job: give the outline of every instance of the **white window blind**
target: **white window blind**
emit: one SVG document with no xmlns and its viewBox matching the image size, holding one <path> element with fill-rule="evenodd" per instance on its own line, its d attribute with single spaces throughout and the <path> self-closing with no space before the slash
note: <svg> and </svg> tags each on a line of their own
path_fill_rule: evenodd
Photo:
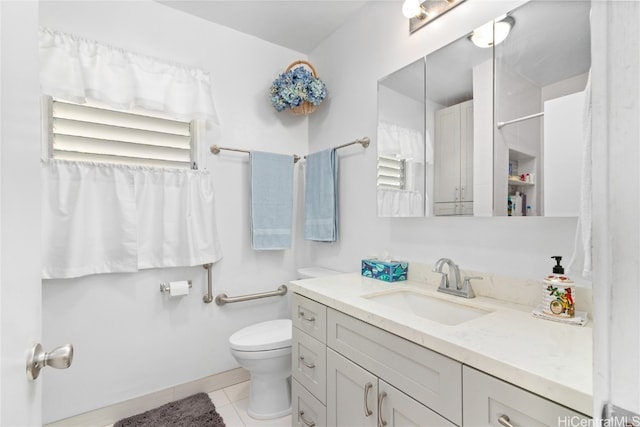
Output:
<svg viewBox="0 0 640 427">
<path fill-rule="evenodd" d="M 146 110 L 118 111 L 96 103 L 84 104 L 76 104 L 49 98 L 50 124 L 49 141 L 50 156 L 54 159 L 163 167 L 192 168 L 195 157 L 191 122 L 179 121 Z"/>
<path fill-rule="evenodd" d="M 380 155 L 377 161 L 377 182 L 378 186 L 384 186 L 397 189 L 405 189 L 405 160 L 400 158 Z"/>
</svg>

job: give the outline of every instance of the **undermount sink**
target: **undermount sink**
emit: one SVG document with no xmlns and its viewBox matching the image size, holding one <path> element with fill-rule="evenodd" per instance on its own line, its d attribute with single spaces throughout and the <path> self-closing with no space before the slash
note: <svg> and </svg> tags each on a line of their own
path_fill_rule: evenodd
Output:
<svg viewBox="0 0 640 427">
<path fill-rule="evenodd" d="M 426 319 L 438 322 L 442 324 L 453 326 L 469 321 L 490 313 L 489 311 L 456 303 L 441 299 L 435 298 L 417 291 L 405 289 L 398 289 L 381 293 L 377 293 L 363 296 L 363 298 L 370 300 L 388 307 L 397 309 L 406 313 L 410 313 Z"/>
</svg>

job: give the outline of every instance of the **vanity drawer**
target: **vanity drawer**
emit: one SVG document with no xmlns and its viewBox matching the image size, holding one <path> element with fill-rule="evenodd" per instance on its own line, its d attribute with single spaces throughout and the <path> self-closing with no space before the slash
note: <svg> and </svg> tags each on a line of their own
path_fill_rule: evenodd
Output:
<svg viewBox="0 0 640 427">
<path fill-rule="evenodd" d="M 294 378 L 324 404 L 326 400 L 326 345 L 294 327 L 292 341 L 292 374 Z"/>
<path fill-rule="evenodd" d="M 327 331 L 328 346 L 374 374 L 457 425 L 462 424 L 462 365 L 458 362 L 404 339 L 337 311 L 328 308 Z"/>
<path fill-rule="evenodd" d="M 326 306 L 317 302 L 294 293 L 292 300 L 292 320 L 293 326 L 298 328 L 323 343 L 326 343 Z"/>
<path fill-rule="evenodd" d="M 293 379 L 292 382 L 292 425 L 300 427 L 324 427 L 327 425 L 326 420 L 326 407 L 303 387 L 297 380 Z"/>
<path fill-rule="evenodd" d="M 588 418 L 583 415 L 522 389 L 469 367 L 464 366 L 463 370 L 464 396 L 464 427 L 487 426 L 502 427 L 506 425 L 534 427 L 542 426 L 577 425 L 589 425 Z"/>
</svg>

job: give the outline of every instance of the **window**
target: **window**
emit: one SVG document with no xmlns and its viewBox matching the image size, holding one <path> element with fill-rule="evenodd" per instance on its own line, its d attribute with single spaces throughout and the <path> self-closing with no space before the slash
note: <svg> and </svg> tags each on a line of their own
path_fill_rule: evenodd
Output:
<svg viewBox="0 0 640 427">
<path fill-rule="evenodd" d="M 377 162 L 377 185 L 401 190 L 405 188 L 405 159 L 394 156 L 379 155 Z"/>
<path fill-rule="evenodd" d="M 195 122 L 187 122 L 174 120 L 159 113 L 138 109 L 127 111 L 115 110 L 95 102 L 80 105 L 46 97 L 49 122 L 47 149 L 48 157 L 56 159 L 95 162 L 182 168 L 196 168 L 196 156 L 194 132 Z"/>
</svg>

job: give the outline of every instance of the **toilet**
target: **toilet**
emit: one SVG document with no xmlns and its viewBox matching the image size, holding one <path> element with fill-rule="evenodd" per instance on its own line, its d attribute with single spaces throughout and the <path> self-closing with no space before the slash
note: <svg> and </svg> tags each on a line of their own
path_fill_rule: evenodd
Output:
<svg viewBox="0 0 640 427">
<path fill-rule="evenodd" d="M 239 364 L 250 373 L 250 385 L 249 402 L 247 412 L 252 418 L 264 420 L 283 417 L 291 413 L 291 389 L 290 391 L 292 324 L 291 319 L 277 319 L 251 325 L 237 331 L 228 339 L 232 354 Z M 299 277 L 303 279 L 341 273 L 336 271 L 315 267 L 298 269 Z"/>
<path fill-rule="evenodd" d="M 261 419 L 269 419 L 283 417 L 291 412 L 290 386 L 292 325 L 291 319 L 279 319 L 259 323 L 246 327 L 234 333 L 229 339 L 232 354 L 240 365 L 250 372 L 250 388 L 249 403 L 247 412 L 252 418 Z"/>
</svg>

